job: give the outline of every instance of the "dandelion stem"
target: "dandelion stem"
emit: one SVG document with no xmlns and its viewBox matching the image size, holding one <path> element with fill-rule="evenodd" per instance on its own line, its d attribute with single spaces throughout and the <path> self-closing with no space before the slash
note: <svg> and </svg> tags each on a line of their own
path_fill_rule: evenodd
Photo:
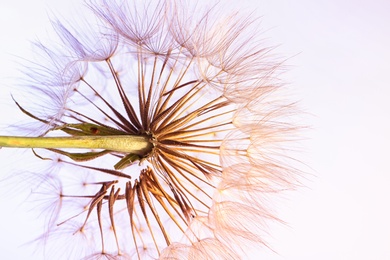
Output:
<svg viewBox="0 0 390 260">
<path fill-rule="evenodd" d="M 59 137 L 31 137 L 9 136 L 0 136 L 0 147 L 25 148 L 64 148 L 97 149 L 101 149 L 123 153 L 132 153 L 141 155 L 145 155 L 152 150 L 153 146 L 149 140 L 151 136 L 143 135 L 111 135 L 107 136 L 81 136 Z"/>
</svg>

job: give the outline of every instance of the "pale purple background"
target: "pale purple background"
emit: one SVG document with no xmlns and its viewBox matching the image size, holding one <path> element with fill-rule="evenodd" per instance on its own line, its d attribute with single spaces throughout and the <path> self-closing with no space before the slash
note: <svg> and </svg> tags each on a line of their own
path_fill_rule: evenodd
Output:
<svg viewBox="0 0 390 260">
<path fill-rule="evenodd" d="M 267 30 L 264 35 L 270 44 L 279 45 L 278 52 L 290 58 L 287 63 L 291 66 L 283 78 L 295 92 L 295 97 L 301 100 L 301 108 L 306 111 L 305 122 L 311 125 L 312 130 L 308 131 L 303 153 L 300 159 L 310 166 L 308 180 L 304 182 L 306 186 L 284 201 L 282 206 L 278 206 L 281 218 L 288 221 L 289 227 L 279 226 L 273 230 L 271 242 L 278 255 L 271 252 L 260 252 L 252 259 L 321 260 L 373 259 L 377 260 L 390 259 L 390 117 L 390 2 L 385 0 L 362 1 L 332 0 L 324 1 L 240 0 L 237 6 L 245 6 L 263 16 L 263 28 Z M 66 18 L 72 17 L 72 12 L 81 1 L 39 0 L 17 0 L 0 2 L 0 82 L 1 122 L 14 121 L 14 108 L 10 110 L 10 91 L 3 82 L 9 83 L 8 78 L 17 67 L 11 54 L 29 58 L 31 51 L 28 41 L 44 34 L 49 27 L 48 14 L 55 12 Z M 17 193 L 0 198 L 0 259 L 32 259 L 30 253 L 19 246 L 31 238 L 32 222 L 24 211 Z M 0 150 L 0 167 L 9 166 L 8 152 Z"/>
</svg>

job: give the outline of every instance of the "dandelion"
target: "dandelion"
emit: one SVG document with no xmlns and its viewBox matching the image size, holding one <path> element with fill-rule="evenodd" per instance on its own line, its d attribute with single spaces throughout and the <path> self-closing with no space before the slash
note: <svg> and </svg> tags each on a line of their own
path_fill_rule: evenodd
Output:
<svg viewBox="0 0 390 260">
<path fill-rule="evenodd" d="M 45 162 L 53 162 L 48 170 L 29 175 L 29 184 L 47 216 L 47 225 L 38 240 L 43 242 L 49 258 L 84 259 L 244 259 L 246 250 L 266 245 L 268 220 L 277 220 L 269 206 L 269 200 L 275 193 L 295 187 L 295 172 L 288 165 L 281 146 L 296 129 L 285 122 L 292 106 L 283 103 L 276 94 L 280 86 L 275 76 L 280 64 L 274 62 L 269 48 L 264 47 L 259 35 L 257 20 L 250 17 L 241 17 L 236 13 L 223 17 L 216 5 L 202 12 L 199 7 L 177 1 L 125 1 L 103 0 L 87 4 L 96 18 L 81 30 L 54 21 L 53 26 L 58 36 L 58 42 L 49 47 L 41 43 L 35 45 L 40 51 L 39 60 L 47 63 L 33 64 L 26 69 L 31 93 L 48 102 L 24 104 L 15 99 L 16 106 L 36 123 L 25 128 L 36 136 L 0 136 L 0 146 L 30 148 L 36 157 Z"/>
</svg>

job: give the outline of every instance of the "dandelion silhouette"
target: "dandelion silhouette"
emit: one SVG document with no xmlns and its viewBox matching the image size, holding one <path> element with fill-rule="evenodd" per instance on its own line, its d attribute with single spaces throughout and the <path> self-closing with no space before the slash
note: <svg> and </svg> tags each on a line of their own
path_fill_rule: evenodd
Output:
<svg viewBox="0 0 390 260">
<path fill-rule="evenodd" d="M 47 227 L 39 238 L 50 251 L 49 257 L 98 259 L 102 258 L 115 259 L 244 259 L 246 250 L 266 244 L 267 220 L 276 220 L 268 206 L 268 198 L 279 191 L 294 188 L 295 172 L 286 165 L 281 146 L 296 129 L 284 121 L 291 105 L 280 103 L 275 91 L 279 89 L 275 74 L 280 65 L 272 61 L 271 48 L 266 48 L 258 37 L 257 19 L 237 15 L 221 16 L 217 6 L 204 10 L 178 1 L 132 1 L 120 2 L 103 0 L 89 5 L 99 22 L 82 32 L 57 21 L 52 22 L 62 44 L 49 46 L 38 43 L 42 59 L 50 63 L 30 66 L 25 74 L 30 77 L 30 88 L 50 102 L 50 110 L 35 110 L 15 101 L 18 108 L 36 122 L 41 134 L 35 137 L 0 136 L 0 146 L 30 148 L 39 159 L 56 161 L 56 169 L 34 175 L 35 185 L 32 191 L 40 196 L 47 195 L 49 204 L 44 213 L 49 215 Z M 82 186 L 67 186 L 69 178 L 78 180 Z"/>
</svg>

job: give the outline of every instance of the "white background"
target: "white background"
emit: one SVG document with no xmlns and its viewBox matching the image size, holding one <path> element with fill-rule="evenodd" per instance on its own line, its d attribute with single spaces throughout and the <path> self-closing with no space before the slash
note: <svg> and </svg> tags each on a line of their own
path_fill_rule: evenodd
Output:
<svg viewBox="0 0 390 260">
<path fill-rule="evenodd" d="M 276 0 L 258 1 L 240 0 L 239 4 L 263 17 L 262 23 L 268 43 L 279 45 L 278 52 L 288 58 L 289 70 L 283 77 L 301 102 L 301 108 L 308 113 L 304 120 L 312 127 L 306 134 L 308 139 L 305 143 L 305 149 L 300 159 L 311 167 L 305 183 L 306 188 L 301 188 L 278 207 L 282 219 L 288 221 L 288 226 L 278 227 L 273 230 L 272 246 L 279 253 L 265 252 L 253 259 L 280 259 L 295 260 L 330 259 L 334 260 L 365 259 L 383 260 L 390 259 L 390 169 L 389 165 L 390 127 L 390 2 L 385 0 L 361 1 L 342 0 L 314 1 L 305 0 L 289 1 Z M 0 81 L 1 123 L 14 121 L 17 113 L 15 107 L 10 106 L 10 80 L 17 66 L 13 55 L 29 58 L 31 50 L 29 41 L 44 33 L 50 26 L 48 15 L 52 10 L 66 18 L 73 16 L 71 10 L 79 9 L 82 1 L 28 0 L 2 1 L 0 3 Z M 22 199 L 16 192 L 0 198 L 0 259 L 32 259 L 28 251 L 19 246 L 30 238 L 31 221 L 19 205 Z M 9 166 L 10 155 L 4 149 L 0 151 L 0 171 L 4 173 L 2 165 Z"/>
</svg>

